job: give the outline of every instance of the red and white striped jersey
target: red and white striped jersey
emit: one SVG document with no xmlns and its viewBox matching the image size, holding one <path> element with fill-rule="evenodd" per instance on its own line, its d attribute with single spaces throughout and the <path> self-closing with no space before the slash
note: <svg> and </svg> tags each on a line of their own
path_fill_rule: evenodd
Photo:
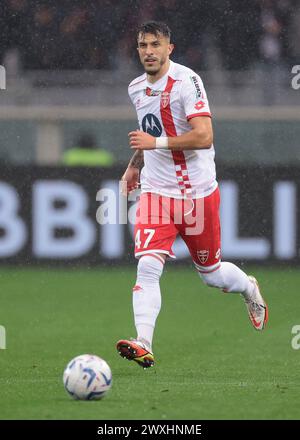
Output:
<svg viewBox="0 0 300 440">
<path fill-rule="evenodd" d="M 172 137 L 190 131 L 191 127 L 188 121 L 192 118 L 200 116 L 211 116 L 206 93 L 201 78 L 192 70 L 182 65 L 170 61 L 169 71 L 160 79 L 154 83 L 148 83 L 146 73 L 131 82 L 128 89 L 129 95 L 136 109 L 140 129 L 156 137 L 163 136 Z M 144 166 L 141 173 L 141 186 L 142 192 L 152 192 L 169 197 L 182 198 L 188 197 L 197 198 L 206 196 L 212 193 L 217 187 L 214 158 L 215 154 L 213 144 L 210 149 L 176 151 L 160 149 L 150 150 L 144 150 Z"/>
</svg>

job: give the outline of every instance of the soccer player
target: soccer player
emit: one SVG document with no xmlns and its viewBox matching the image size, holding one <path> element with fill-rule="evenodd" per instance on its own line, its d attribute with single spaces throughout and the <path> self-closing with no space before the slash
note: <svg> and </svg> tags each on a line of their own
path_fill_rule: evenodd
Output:
<svg viewBox="0 0 300 440">
<path fill-rule="evenodd" d="M 130 97 L 137 113 L 140 129 L 129 133 L 130 145 L 135 152 L 122 178 L 125 185 L 127 194 L 138 187 L 141 166 L 141 192 L 135 224 L 135 255 L 138 260 L 136 284 L 133 289 L 133 306 L 135 325 L 137 333 L 136 339 L 117 341 L 117 349 L 121 356 L 134 361 L 144 368 L 154 365 L 152 345 L 155 323 L 161 307 L 161 295 L 159 283 L 166 257 L 174 257 L 171 247 L 178 234 L 183 238 L 188 248 L 196 269 L 205 284 L 227 292 L 240 293 L 244 298 L 250 320 L 256 330 L 263 330 L 268 318 L 268 310 L 255 277 L 247 275 L 235 265 L 229 262 L 221 262 L 219 208 L 219 192 L 215 171 L 213 137 L 210 108 L 202 81 L 198 75 L 189 68 L 171 61 L 170 57 L 174 47 L 170 39 L 170 30 L 165 23 L 151 21 L 140 25 L 137 34 L 137 48 L 145 73 L 131 82 L 128 89 Z"/>
</svg>

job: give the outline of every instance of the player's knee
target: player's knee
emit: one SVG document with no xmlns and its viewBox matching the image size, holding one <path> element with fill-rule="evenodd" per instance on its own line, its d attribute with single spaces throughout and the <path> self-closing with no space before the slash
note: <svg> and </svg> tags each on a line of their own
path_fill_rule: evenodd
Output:
<svg viewBox="0 0 300 440">
<path fill-rule="evenodd" d="M 137 278 L 140 279 L 146 280 L 149 282 L 158 282 L 162 274 L 164 265 L 162 261 L 158 258 L 155 257 L 151 255 L 145 255 L 139 259 L 139 261 L 137 269 Z"/>
<path fill-rule="evenodd" d="M 219 269 L 215 271 L 210 273 L 202 273 L 200 274 L 201 278 L 206 285 L 210 287 L 221 288 L 225 287 L 224 286 L 224 281 L 221 270 Z"/>
</svg>

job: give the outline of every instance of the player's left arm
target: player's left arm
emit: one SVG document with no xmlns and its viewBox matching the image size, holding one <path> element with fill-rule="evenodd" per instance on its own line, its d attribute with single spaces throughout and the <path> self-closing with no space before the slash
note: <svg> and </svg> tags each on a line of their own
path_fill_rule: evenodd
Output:
<svg viewBox="0 0 300 440">
<path fill-rule="evenodd" d="M 188 150 L 203 149 L 207 149 L 211 147 L 213 143 L 213 131 L 211 117 L 207 116 L 198 116 L 189 120 L 189 124 L 191 125 L 191 130 L 181 135 L 174 137 L 168 137 L 168 148 L 174 150 Z"/>
<path fill-rule="evenodd" d="M 211 117 L 207 116 L 197 116 L 189 120 L 189 124 L 191 125 L 191 130 L 181 135 L 167 138 L 167 149 L 176 150 L 187 150 L 206 149 L 210 148 L 213 142 L 213 133 Z M 154 137 L 149 134 L 142 131 L 134 131 L 129 133 L 130 141 L 130 145 L 132 149 L 143 150 L 147 150 L 156 149 L 156 140 L 159 139 Z"/>
</svg>

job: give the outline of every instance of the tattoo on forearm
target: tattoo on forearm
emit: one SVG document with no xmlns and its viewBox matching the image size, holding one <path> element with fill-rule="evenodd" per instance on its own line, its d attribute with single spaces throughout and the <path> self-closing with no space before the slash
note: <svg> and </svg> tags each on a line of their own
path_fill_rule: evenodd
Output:
<svg viewBox="0 0 300 440">
<path fill-rule="evenodd" d="M 141 168 L 144 164 L 143 150 L 137 150 L 132 157 L 129 163 L 129 166 L 137 168 Z"/>
</svg>

